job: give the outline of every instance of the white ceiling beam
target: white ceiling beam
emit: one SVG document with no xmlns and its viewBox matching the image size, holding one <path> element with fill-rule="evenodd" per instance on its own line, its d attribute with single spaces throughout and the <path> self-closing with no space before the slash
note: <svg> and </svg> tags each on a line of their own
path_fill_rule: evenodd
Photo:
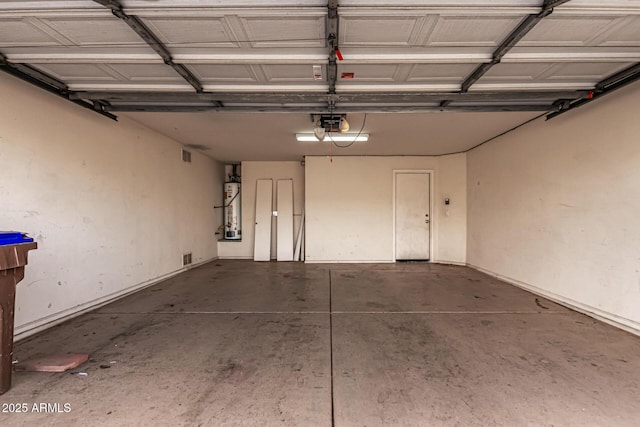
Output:
<svg viewBox="0 0 640 427">
<path fill-rule="evenodd" d="M 328 58 L 321 54 L 277 54 L 235 53 L 226 54 L 205 53 L 201 54 L 177 54 L 173 56 L 174 62 L 185 64 L 291 64 L 296 65 L 311 64 L 328 64 Z M 81 51 L 72 53 L 14 53 L 6 55 L 9 60 L 15 63 L 115 63 L 148 64 L 165 63 L 154 53 L 102 53 Z M 510 52 L 502 58 L 501 63 L 529 63 L 552 62 L 568 63 L 585 62 L 633 62 L 640 61 L 640 51 L 586 51 L 582 49 L 578 51 L 561 51 L 549 52 L 544 50 L 523 52 Z M 360 64 L 476 64 L 490 61 L 491 54 L 430 54 L 356 53 L 352 50 L 342 52 L 346 56 L 341 65 Z"/>
<path fill-rule="evenodd" d="M 417 84 L 413 85 L 409 84 L 341 84 L 336 86 L 336 91 L 342 93 L 364 92 L 377 93 L 391 91 L 399 92 L 402 91 L 410 92 L 414 91 L 417 92 L 421 91 L 430 92 L 456 92 L 459 88 L 459 84 Z"/>
<path fill-rule="evenodd" d="M 7 56 L 12 62 L 21 63 L 75 63 L 79 64 L 86 63 L 116 63 L 139 64 L 152 64 L 165 63 L 155 54 L 124 54 L 126 53 L 118 54 L 112 53 L 106 54 L 90 53 L 77 52 L 79 53 L 22 53 L 8 54 Z"/>
<path fill-rule="evenodd" d="M 489 17 L 493 16 L 498 17 L 502 16 L 527 15 L 540 12 L 540 7 L 495 7 L 490 5 L 479 7 L 469 7 L 465 6 L 457 7 L 412 7 L 411 6 L 395 6 L 374 8 L 341 6 L 340 11 L 341 16 L 348 17 L 397 17 L 423 15 L 442 15 L 466 17 L 474 17 L 478 16 Z"/>
<path fill-rule="evenodd" d="M 36 0 L 19 0 L 15 1 L 5 0 L 0 3 L 0 10 L 5 9 L 13 10 L 50 9 L 59 9 L 68 10 L 76 8 L 90 8 L 101 9 L 91 0 L 54 0 L 50 1 Z"/>
<path fill-rule="evenodd" d="M 194 88 L 187 84 L 151 84 L 129 83 L 100 84 L 90 83 L 77 83 L 67 85 L 71 91 L 151 91 L 173 91 L 194 92 Z"/>
<path fill-rule="evenodd" d="M 275 85 L 240 85 L 230 84 L 226 85 L 206 84 L 203 85 L 203 89 L 208 92 L 258 92 L 262 93 L 275 92 L 301 92 L 324 93 L 328 92 L 328 86 L 325 81 L 320 84 L 314 85 L 274 84 Z"/>
<path fill-rule="evenodd" d="M 59 18 L 66 19 L 71 18 L 75 19 L 82 18 L 100 18 L 112 16 L 110 12 L 104 8 L 100 9 L 53 9 L 27 10 L 19 8 L 13 9 L 4 9 L 2 4 L 0 1 L 0 18 L 7 19 L 24 19 L 25 17 L 44 18 Z"/>
<path fill-rule="evenodd" d="M 122 7 L 125 13 L 142 17 L 220 17 L 231 14 L 253 16 L 320 16 L 326 14 L 326 7 L 286 7 L 280 2 L 276 7 L 271 0 L 268 6 L 246 8 L 236 7 L 203 7 L 200 3 L 193 7 L 185 7 L 182 2 L 176 8 L 176 1 L 171 1 L 171 7 L 156 7 L 157 3 L 146 3 L 154 6 L 143 8 Z M 406 0 L 401 7 L 394 3 L 387 7 L 340 6 L 340 14 L 346 17 L 371 16 L 412 16 L 416 14 L 433 14 L 463 16 L 492 16 L 533 14 L 540 11 L 540 6 L 515 7 L 496 6 L 494 2 L 481 6 L 463 6 L 453 7 L 449 6 L 431 7 L 406 5 Z M 99 17 L 108 15 L 109 11 L 93 4 L 93 0 L 79 2 L 67 1 L 51 2 L 29 1 L 0 2 L 0 17 L 22 17 L 26 16 L 45 17 Z M 557 8 L 554 13 L 558 15 L 584 15 L 595 16 L 640 14 L 640 3 L 610 2 L 605 5 L 591 6 L 567 4 Z"/>
<path fill-rule="evenodd" d="M 640 15 L 640 2 L 638 5 L 630 7 L 608 5 L 605 7 L 573 7 L 569 4 L 565 7 L 559 8 L 554 11 L 554 15 L 559 16 L 585 16 L 589 17 L 610 16 L 617 16 Z M 604 4 L 608 2 L 602 0 Z"/>
<path fill-rule="evenodd" d="M 189 64 L 325 64 L 329 62 L 326 53 L 319 54 L 313 53 L 287 54 L 288 49 L 284 49 L 280 52 L 272 53 L 257 53 L 253 52 L 241 53 L 228 52 L 226 53 L 200 53 L 178 54 L 174 54 L 174 61 Z"/>
<path fill-rule="evenodd" d="M 179 0 L 179 7 L 188 8 L 198 7 L 217 8 L 227 8 L 250 9 L 274 6 L 274 0 Z M 126 0 L 126 6 L 133 9 L 158 8 L 174 8 L 178 2 L 174 0 Z M 301 8 L 316 7 L 326 7 L 326 0 L 279 0 L 276 4 L 280 7 L 297 7 Z"/>
<path fill-rule="evenodd" d="M 371 52 L 359 53 L 358 49 L 349 48 L 342 51 L 345 58 L 340 64 L 384 64 L 389 63 L 393 64 L 438 63 L 482 63 L 491 60 L 491 54 L 481 53 L 408 53 L 404 51 L 396 53 L 392 50 L 385 52 L 378 49 L 376 54 Z"/>
<path fill-rule="evenodd" d="M 554 83 L 547 82 L 531 83 L 525 83 L 521 82 L 515 83 L 479 83 L 475 85 L 470 89 L 470 93 L 477 91 L 512 91 L 516 90 L 531 91 L 558 90 L 590 90 L 594 88 L 597 82 L 570 82 Z"/>
<path fill-rule="evenodd" d="M 128 14 L 144 18 L 220 18 L 231 15 L 235 15 L 241 17 L 280 17 L 285 16 L 293 18 L 302 17 L 325 16 L 327 12 L 326 7 L 300 8 L 288 8 L 273 4 L 269 7 L 235 8 L 226 7 L 222 8 L 198 7 L 186 8 L 181 5 L 176 7 L 164 8 L 124 8 L 123 10 Z"/>
</svg>

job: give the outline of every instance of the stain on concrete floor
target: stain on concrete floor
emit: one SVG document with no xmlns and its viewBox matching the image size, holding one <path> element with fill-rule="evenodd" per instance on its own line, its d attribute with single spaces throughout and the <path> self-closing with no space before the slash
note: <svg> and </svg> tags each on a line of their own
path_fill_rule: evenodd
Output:
<svg viewBox="0 0 640 427">
<path fill-rule="evenodd" d="M 0 413 L 1 425 L 172 425 L 274 425 L 331 426 L 343 426 L 416 425 L 491 425 L 636 426 L 640 411 L 640 339 L 473 270 L 463 267 L 431 264 L 321 265 L 294 263 L 255 263 L 248 261 L 215 261 L 15 344 L 15 357 L 21 359 L 53 353 L 88 352 L 91 360 L 80 367 L 87 377 L 58 373 L 16 372 L 12 390 L 0 397 L 0 404 L 69 403 L 70 412 Z"/>
</svg>

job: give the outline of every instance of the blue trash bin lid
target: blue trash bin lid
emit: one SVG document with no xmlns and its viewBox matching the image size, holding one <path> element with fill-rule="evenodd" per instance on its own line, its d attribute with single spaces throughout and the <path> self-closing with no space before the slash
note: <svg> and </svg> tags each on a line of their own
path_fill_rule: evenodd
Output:
<svg viewBox="0 0 640 427">
<path fill-rule="evenodd" d="M 7 245 L 12 245 L 33 242 L 35 239 L 28 237 L 26 233 L 11 231 L 0 231 L 0 246 Z"/>
</svg>

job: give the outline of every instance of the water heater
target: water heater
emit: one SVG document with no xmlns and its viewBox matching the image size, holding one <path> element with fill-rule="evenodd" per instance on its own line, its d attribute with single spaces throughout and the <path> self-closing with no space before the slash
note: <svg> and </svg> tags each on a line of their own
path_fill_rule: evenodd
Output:
<svg viewBox="0 0 640 427">
<path fill-rule="evenodd" d="M 224 185 L 224 211 L 225 229 L 224 238 L 227 240 L 241 240 L 241 213 L 240 209 L 241 205 L 240 190 L 240 182 L 226 182 Z"/>
</svg>

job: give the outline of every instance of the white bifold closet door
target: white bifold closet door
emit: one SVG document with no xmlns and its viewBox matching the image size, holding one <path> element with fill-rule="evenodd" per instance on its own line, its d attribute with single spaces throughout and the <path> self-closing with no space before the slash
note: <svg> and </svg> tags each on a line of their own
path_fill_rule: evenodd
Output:
<svg viewBox="0 0 640 427">
<path fill-rule="evenodd" d="M 255 218 L 254 247 L 254 261 L 270 261 L 271 243 L 272 209 L 273 187 L 273 181 L 270 179 L 257 180 L 256 191 Z"/>
<path fill-rule="evenodd" d="M 277 180 L 277 259 L 279 261 L 293 261 L 294 253 L 294 236 L 293 203 L 293 179 Z"/>
</svg>

